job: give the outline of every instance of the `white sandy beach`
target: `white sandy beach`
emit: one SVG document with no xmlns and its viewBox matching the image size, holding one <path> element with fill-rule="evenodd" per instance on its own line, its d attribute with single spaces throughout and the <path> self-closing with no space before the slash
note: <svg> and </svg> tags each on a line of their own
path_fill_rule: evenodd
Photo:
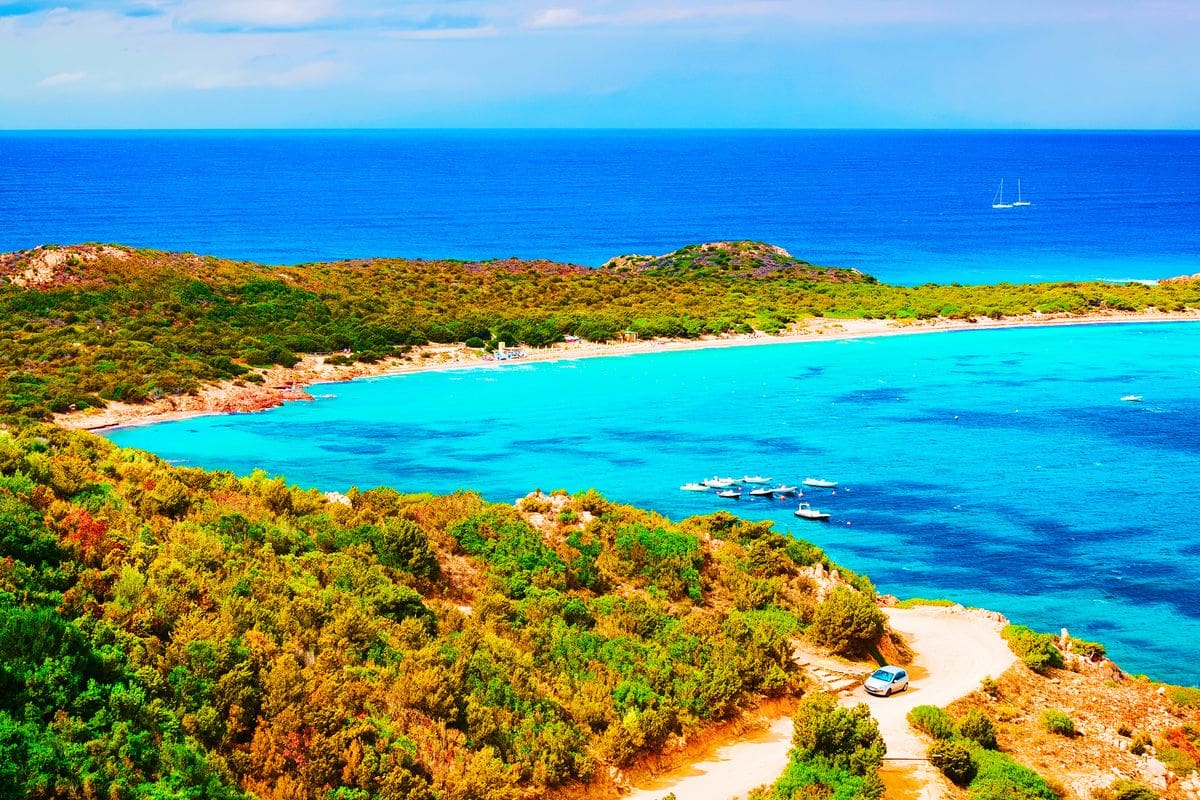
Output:
<svg viewBox="0 0 1200 800">
<path fill-rule="evenodd" d="M 777 345 L 806 342 L 959 331 L 1098 324 L 1179 322 L 1200 320 L 1200 312 L 1104 312 L 1085 316 L 1032 314 L 995 320 L 986 318 L 973 322 L 953 319 L 915 320 L 845 319 L 810 318 L 783 335 L 741 334 L 695 339 L 660 339 L 645 341 L 599 343 L 593 342 L 561 343 L 544 348 L 526 349 L 523 358 L 502 362 L 482 357 L 482 353 L 457 345 L 430 345 L 414 348 L 406 357 L 373 364 L 326 365 L 322 356 L 307 355 L 293 368 L 274 367 L 266 371 L 264 384 L 227 381 L 203 388 L 194 394 L 167 397 L 141 404 L 110 403 L 107 407 L 57 415 L 56 422 L 71 429 L 101 430 L 112 427 L 146 424 L 210 414 L 255 412 L 290 401 L 313 399 L 303 389 L 314 384 L 419 372 L 467 369 L 501 369 L 524 363 L 695 350 L 704 348 Z"/>
</svg>

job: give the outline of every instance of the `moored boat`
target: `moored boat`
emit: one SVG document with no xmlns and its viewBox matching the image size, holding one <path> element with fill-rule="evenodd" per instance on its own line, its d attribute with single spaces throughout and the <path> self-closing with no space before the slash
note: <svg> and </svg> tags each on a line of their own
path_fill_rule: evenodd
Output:
<svg viewBox="0 0 1200 800">
<path fill-rule="evenodd" d="M 771 497 L 774 493 L 773 489 L 762 487 L 750 489 L 749 494 L 755 497 Z"/>
<path fill-rule="evenodd" d="M 731 487 L 736 481 L 731 477 L 727 477 L 723 478 L 714 476 L 714 477 L 703 480 L 702 484 L 708 487 L 721 489 Z"/>
<path fill-rule="evenodd" d="M 771 479 L 770 477 L 756 476 L 744 476 L 741 480 L 742 484 L 763 485 L 770 483 Z"/>
<path fill-rule="evenodd" d="M 718 496 L 722 498 L 729 499 L 740 500 L 742 493 L 740 489 L 734 489 L 726 489 L 718 492 Z"/>
<path fill-rule="evenodd" d="M 1143 396 L 1139 395 L 1127 395 L 1120 398 L 1123 402 L 1143 402 Z"/>
<path fill-rule="evenodd" d="M 835 488 L 839 485 L 837 482 L 818 478 L 807 477 L 801 482 L 806 486 L 817 488 Z"/>
<path fill-rule="evenodd" d="M 809 503 L 800 503 L 794 515 L 799 518 L 817 521 L 830 521 L 830 513 L 820 511 L 811 507 Z"/>
<path fill-rule="evenodd" d="M 791 486 L 784 484 L 780 484 L 771 490 L 773 494 L 781 495 L 789 495 L 794 494 L 798 491 L 798 486 Z"/>
<path fill-rule="evenodd" d="M 709 491 L 709 487 L 701 483 L 695 483 L 693 482 L 684 484 L 679 488 L 683 491 L 705 492 Z"/>
</svg>

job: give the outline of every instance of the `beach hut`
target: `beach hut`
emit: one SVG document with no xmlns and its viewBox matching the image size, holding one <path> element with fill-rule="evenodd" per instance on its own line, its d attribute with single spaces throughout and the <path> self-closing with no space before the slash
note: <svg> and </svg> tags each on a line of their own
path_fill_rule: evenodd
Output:
<svg viewBox="0 0 1200 800">
<path fill-rule="evenodd" d="M 623 342 L 634 342 L 638 341 L 638 336 L 637 332 L 631 329 L 627 329 L 620 333 L 620 340 Z"/>
</svg>

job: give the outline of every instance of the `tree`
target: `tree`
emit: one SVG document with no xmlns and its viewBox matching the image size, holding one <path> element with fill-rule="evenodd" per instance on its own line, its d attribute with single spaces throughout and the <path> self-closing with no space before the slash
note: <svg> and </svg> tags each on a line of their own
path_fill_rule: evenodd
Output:
<svg viewBox="0 0 1200 800">
<path fill-rule="evenodd" d="M 816 607 L 810 633 L 814 641 L 836 653 L 852 656 L 862 654 L 883 635 L 885 627 L 885 616 L 875 605 L 871 596 L 843 586 L 835 589 Z"/>
</svg>

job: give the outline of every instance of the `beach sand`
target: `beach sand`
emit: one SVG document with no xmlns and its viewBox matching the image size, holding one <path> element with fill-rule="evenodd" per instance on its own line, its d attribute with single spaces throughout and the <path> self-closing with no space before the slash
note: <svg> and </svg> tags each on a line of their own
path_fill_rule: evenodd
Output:
<svg viewBox="0 0 1200 800">
<path fill-rule="evenodd" d="M 390 359 L 375 364 L 327 365 L 321 355 L 305 355 L 294 368 L 274 367 L 265 372 L 263 384 L 227 381 L 202 388 L 193 394 L 163 397 L 143 404 L 111 403 L 106 407 L 56 415 L 56 422 L 66 428 L 99 431 L 116 427 L 147 424 L 211 414 L 259 412 L 292 401 L 312 400 L 305 389 L 313 384 L 343 381 L 359 378 L 442 370 L 477 369 L 503 369 L 513 364 L 679 351 L 718 347 L 753 346 L 952 331 L 1097 324 L 1200 321 L 1200 312 L 1104 312 L 1087 315 L 1029 315 L 972 321 L 951 319 L 904 320 L 811 318 L 780 335 L 734 334 L 696 339 L 667 339 L 602 343 L 588 342 L 562 343 L 543 348 L 524 348 L 524 357 L 503 362 L 483 357 L 482 352 L 455 345 L 430 345 L 414 348 L 404 358 Z"/>
</svg>

